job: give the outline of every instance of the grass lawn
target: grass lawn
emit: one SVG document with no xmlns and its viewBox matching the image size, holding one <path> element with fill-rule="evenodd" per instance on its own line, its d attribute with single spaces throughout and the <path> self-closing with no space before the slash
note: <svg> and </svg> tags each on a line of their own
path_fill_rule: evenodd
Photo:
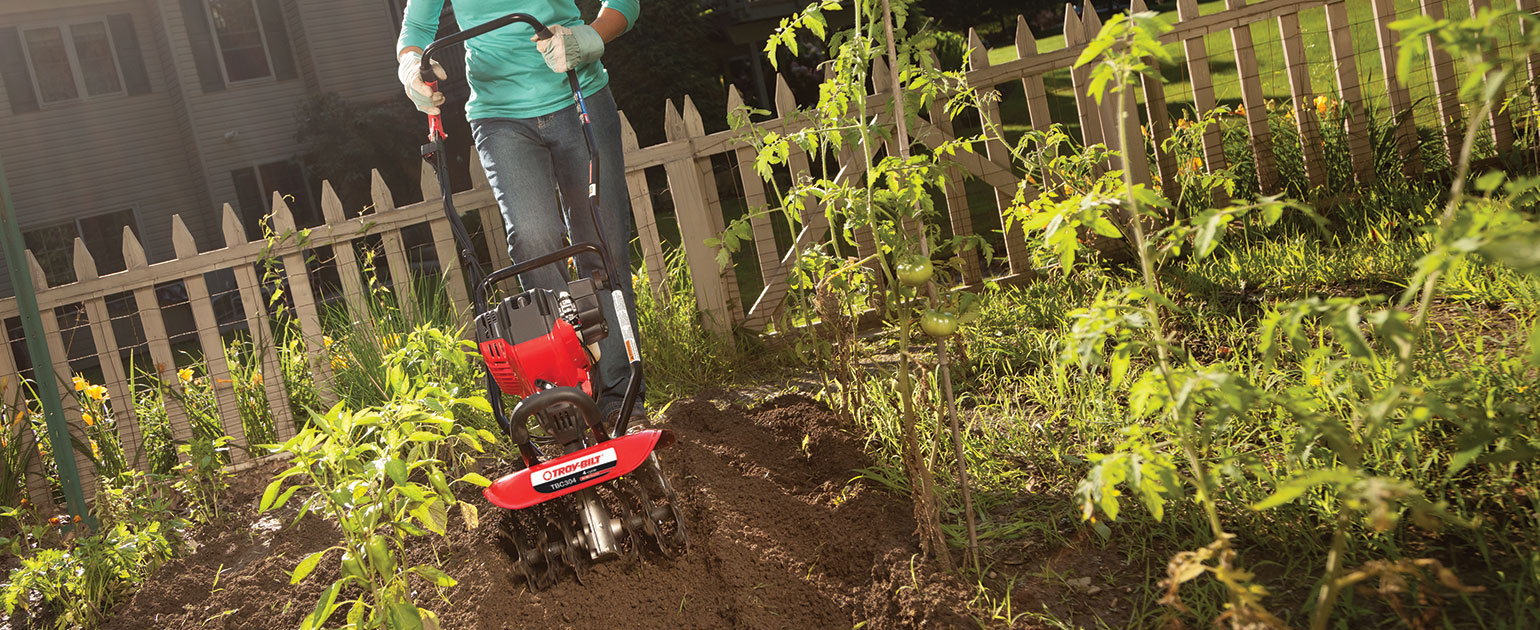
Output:
<svg viewBox="0 0 1540 630">
<path fill-rule="evenodd" d="M 1371 2 L 1347 2 L 1362 91 L 1372 108 L 1382 110 L 1387 104 L 1381 65 L 1376 51 L 1378 47 Z M 1314 92 L 1336 95 L 1337 84 L 1324 7 L 1314 7 L 1300 12 L 1301 30 Z M 1250 24 L 1265 97 L 1269 99 L 1288 100 L 1291 96 L 1276 20 L 1266 20 Z M 1242 100 L 1233 46 L 1228 32 L 1210 34 L 1205 38 L 1216 97 L 1221 104 L 1238 105 Z M 1167 100 L 1173 112 L 1192 111 L 1192 88 L 1180 42 L 1167 47 L 1180 64 L 1162 68 Z M 1060 70 L 1044 75 L 1054 121 L 1078 127 L 1072 84 L 1068 70 Z M 1428 64 L 1421 62 L 1403 82 L 1408 86 L 1417 110 L 1418 124 L 1426 127 L 1436 123 L 1435 89 Z M 1008 125 L 1023 128 L 1028 118 L 1018 84 L 1004 95 L 1002 117 Z M 989 55 L 992 65 L 1018 58 L 1013 45 L 993 48 Z M 1065 48 L 1062 34 L 1039 39 L 1038 46 L 1040 53 Z M 1419 6 L 1417 0 L 1397 0 L 1401 16 L 1415 16 Z M 1210 0 L 1200 4 L 1200 13 L 1206 15 L 1224 11 L 1223 0 Z M 1469 15 L 1465 3 L 1448 3 L 1451 18 Z M 1175 20 L 1175 5 L 1160 10 L 1162 15 Z"/>
</svg>

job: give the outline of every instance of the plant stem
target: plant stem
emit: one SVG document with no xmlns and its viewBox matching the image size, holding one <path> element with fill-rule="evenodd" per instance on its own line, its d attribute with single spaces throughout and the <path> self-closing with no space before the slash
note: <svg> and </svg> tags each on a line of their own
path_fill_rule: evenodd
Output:
<svg viewBox="0 0 1540 630">
<path fill-rule="evenodd" d="M 959 484 L 964 504 L 968 534 L 968 550 L 976 572 L 979 568 L 977 530 L 967 469 L 967 462 L 960 435 L 960 427 L 951 385 L 950 368 L 944 340 L 937 340 L 937 353 L 944 395 L 950 420 Z M 883 19 L 891 87 L 893 93 L 900 160 L 907 162 L 910 156 L 907 120 L 895 41 L 890 0 L 882 0 Z M 918 212 L 918 199 L 916 199 L 914 219 L 920 236 L 921 255 L 930 258 L 929 238 Z M 906 310 L 905 329 L 904 378 L 908 378 L 908 319 Z M 939 302 L 935 282 L 926 282 L 927 290 L 932 305 Z M 945 548 L 938 550 L 938 555 L 944 555 Z M 948 557 L 942 564 L 951 564 Z M 905 406 L 911 406 L 906 396 Z M 913 424 L 911 416 L 906 421 Z"/>
<path fill-rule="evenodd" d="M 1349 524 L 1349 514 L 1345 507 L 1341 507 L 1338 512 L 1333 534 L 1332 544 L 1327 556 L 1326 573 L 1311 622 L 1311 630 L 1327 630 L 1331 612 L 1340 593 L 1339 577 L 1343 558 L 1346 548 L 1346 530 Z"/>
</svg>

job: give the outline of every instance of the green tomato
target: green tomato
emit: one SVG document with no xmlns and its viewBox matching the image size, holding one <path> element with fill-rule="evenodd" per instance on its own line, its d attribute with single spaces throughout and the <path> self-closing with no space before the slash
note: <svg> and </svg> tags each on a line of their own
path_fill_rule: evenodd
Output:
<svg viewBox="0 0 1540 630">
<path fill-rule="evenodd" d="M 367 581 L 364 572 L 362 562 L 354 555 L 352 551 L 345 551 L 341 561 L 341 574 L 343 578 L 356 578 L 362 581 Z"/>
<path fill-rule="evenodd" d="M 376 572 L 387 578 L 395 573 L 396 562 L 387 540 L 384 536 L 377 534 L 370 538 L 365 547 L 370 563 Z"/>
<path fill-rule="evenodd" d="M 922 286 L 932 278 L 934 271 L 934 266 L 930 259 L 919 255 L 913 255 L 903 258 L 896 266 L 896 274 L 899 280 L 906 285 L 913 287 Z"/>
<path fill-rule="evenodd" d="M 923 314 L 920 324 L 922 329 L 931 337 L 942 338 L 955 334 L 959 325 L 957 317 L 953 314 L 938 310 L 930 309 Z"/>
</svg>

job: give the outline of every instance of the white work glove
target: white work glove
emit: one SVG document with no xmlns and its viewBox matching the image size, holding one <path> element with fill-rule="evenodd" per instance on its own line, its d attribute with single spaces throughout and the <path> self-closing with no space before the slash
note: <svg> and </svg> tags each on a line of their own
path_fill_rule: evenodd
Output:
<svg viewBox="0 0 1540 630">
<path fill-rule="evenodd" d="M 403 85 L 406 93 L 418 110 L 430 115 L 437 115 L 441 112 L 439 108 L 445 101 L 445 96 L 440 92 L 435 91 L 426 85 L 421 76 L 422 52 L 412 51 L 401 56 L 398 69 L 398 78 Z M 447 74 L 437 61 L 431 61 L 431 67 L 439 80 L 447 79 Z"/>
<path fill-rule="evenodd" d="M 604 40 L 591 25 L 580 24 L 570 28 L 558 25 L 549 27 L 553 37 L 542 40 L 537 36 L 532 38 L 549 68 L 556 73 L 564 74 L 570 69 L 574 69 L 598 60 L 604 52 Z"/>
</svg>

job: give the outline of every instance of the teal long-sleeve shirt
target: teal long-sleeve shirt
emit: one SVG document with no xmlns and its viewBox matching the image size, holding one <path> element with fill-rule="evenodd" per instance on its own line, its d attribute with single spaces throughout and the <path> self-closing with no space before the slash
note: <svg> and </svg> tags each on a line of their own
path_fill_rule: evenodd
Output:
<svg viewBox="0 0 1540 630">
<path fill-rule="evenodd" d="M 467 106 L 467 117 L 471 120 L 495 118 L 530 118 L 551 114 L 572 104 L 572 96 L 565 75 L 550 71 L 531 38 L 535 35 L 532 27 L 519 22 L 469 40 L 466 46 L 466 71 L 471 93 Z M 584 22 L 574 0 L 453 0 L 456 19 L 461 28 L 469 28 L 515 12 L 527 13 L 546 25 L 573 26 Z M 444 0 L 408 0 L 396 51 L 413 46 L 425 49 L 436 33 Z M 607 72 L 598 61 L 579 68 L 578 73 L 584 94 L 590 94 L 608 85 Z M 634 24 L 639 12 L 639 0 L 606 0 L 603 6 L 620 12 L 627 19 L 627 31 Z"/>
</svg>

